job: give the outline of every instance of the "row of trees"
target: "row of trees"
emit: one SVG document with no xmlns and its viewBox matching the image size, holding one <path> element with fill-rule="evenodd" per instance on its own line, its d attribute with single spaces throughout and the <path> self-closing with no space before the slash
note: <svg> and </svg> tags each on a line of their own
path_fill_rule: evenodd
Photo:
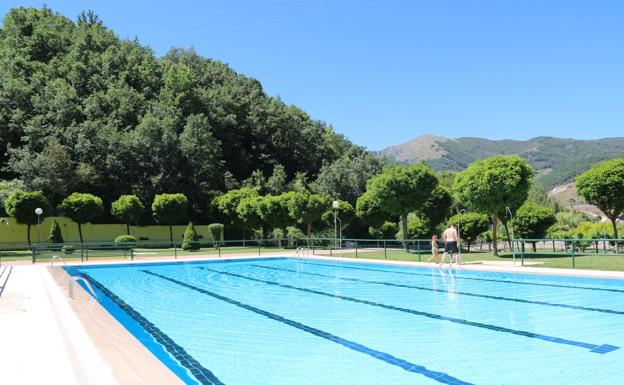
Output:
<svg viewBox="0 0 624 385">
<path fill-rule="evenodd" d="M 213 202 L 214 206 L 224 215 L 233 226 L 238 227 L 242 230 L 244 239 L 246 230 L 261 228 L 265 237 L 272 229 L 282 229 L 285 235 L 287 226 L 305 226 L 307 237 L 311 237 L 313 223 L 321 221 L 327 223 L 333 220 L 332 197 L 327 194 L 291 191 L 277 195 L 260 195 L 256 189 L 250 188 L 242 188 L 240 189 L 232 190 L 216 198 Z M 336 211 L 345 226 L 354 218 L 354 209 L 347 201 L 340 201 Z"/>
<path fill-rule="evenodd" d="M 399 239 L 427 237 L 434 233 L 442 222 L 461 224 L 463 239 L 470 244 L 491 226 L 494 251 L 497 255 L 498 225 L 499 221 L 510 239 L 508 225 L 512 218 L 516 237 L 531 239 L 561 235 L 563 227 L 555 228 L 555 213 L 552 208 L 526 202 L 532 177 L 532 170 L 523 159 L 517 156 L 498 156 L 476 162 L 455 176 L 451 183 L 446 176 L 436 175 L 433 170 L 424 164 L 390 167 L 369 180 L 365 192 L 357 199 L 356 211 L 348 201 L 340 200 L 337 207 L 332 207 L 332 198 L 329 194 L 312 192 L 309 187 L 277 194 L 261 194 L 259 188 L 247 187 L 232 190 L 215 198 L 212 202 L 214 208 L 245 236 L 246 231 L 262 229 L 262 236 L 268 236 L 270 230 L 281 229 L 285 235 L 289 226 L 305 228 L 307 237 L 311 237 L 314 224 L 325 226 L 333 222 L 333 214 L 337 213 L 344 227 L 356 219 L 368 223 L 370 235 L 387 238 L 396 234 Z M 624 211 L 622 185 L 624 178 L 624 160 L 611 160 L 597 165 L 577 178 L 579 193 L 590 203 L 597 205 L 611 220 L 613 226 L 610 232 L 614 237 L 618 236 L 616 218 Z M 27 226 L 28 240 L 30 244 L 30 225 L 37 223 L 36 208 L 43 208 L 42 218 L 52 212 L 52 206 L 42 192 L 15 191 L 5 201 L 8 213 Z M 73 193 L 60 203 L 57 210 L 77 223 L 81 241 L 83 240 L 81 224 L 94 221 L 104 213 L 102 199 L 91 194 Z M 151 204 L 151 212 L 156 222 L 170 226 L 170 240 L 174 240 L 171 225 L 184 223 L 188 218 L 188 200 L 184 194 L 158 194 Z M 111 204 L 111 214 L 127 227 L 128 235 L 131 225 L 139 223 L 147 209 L 136 195 L 123 195 Z M 592 229 L 582 231 L 589 236 L 596 232 Z M 460 213 L 451 217 L 452 210 Z"/>
<path fill-rule="evenodd" d="M 448 222 L 456 224 L 461 222 L 463 238 L 470 243 L 491 226 L 494 254 L 497 256 L 498 224 L 501 223 L 509 239 L 509 221 L 513 218 L 514 236 L 529 239 L 541 238 L 560 230 L 552 228 L 556 221 L 555 212 L 552 208 L 527 201 L 532 183 L 533 171 L 524 159 L 518 156 L 495 156 L 472 164 L 454 177 L 449 189 L 443 186 L 430 168 L 422 164 L 392 168 L 374 177 L 368 182 L 366 191 L 357 201 L 357 215 L 372 224 L 371 234 L 386 236 L 395 229 L 392 220 L 400 219 L 401 229 L 398 233 L 399 238 L 429 236 L 435 231 L 435 227 L 449 216 L 452 208 L 461 213 L 449 218 Z M 617 219 L 624 213 L 624 159 L 612 159 L 598 164 L 576 178 L 578 193 L 589 203 L 597 206 L 612 223 L 612 236 L 618 238 Z"/>
<path fill-rule="evenodd" d="M 29 192 L 21 191 L 15 191 L 6 199 L 5 204 L 7 213 L 16 219 L 18 223 L 27 225 L 27 242 L 31 245 L 30 232 L 30 226 L 37 224 L 39 220 L 51 215 L 53 208 L 46 196 L 40 191 Z M 73 193 L 62 200 L 58 208 L 58 212 L 76 222 L 78 227 L 80 242 L 83 242 L 82 224 L 92 222 L 104 214 L 104 206 L 101 198 L 87 193 Z M 178 193 L 176 194 L 160 194 L 155 197 L 151 206 L 151 212 L 156 222 L 169 226 L 170 240 L 173 242 L 172 225 L 184 223 L 188 219 L 187 214 L 188 200 L 184 194 Z M 123 195 L 113 202 L 111 212 L 113 216 L 126 225 L 128 236 L 130 233 L 130 226 L 138 223 L 144 214 L 145 206 L 136 195 Z M 34 212 L 38 208 L 42 209 L 42 214 L 38 215 Z"/>
</svg>

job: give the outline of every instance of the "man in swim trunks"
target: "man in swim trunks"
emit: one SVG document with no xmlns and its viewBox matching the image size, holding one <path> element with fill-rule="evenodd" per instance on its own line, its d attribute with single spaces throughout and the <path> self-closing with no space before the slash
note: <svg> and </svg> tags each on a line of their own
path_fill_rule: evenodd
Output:
<svg viewBox="0 0 624 385">
<path fill-rule="evenodd" d="M 442 236 L 444 243 L 444 253 L 441 259 L 440 263 L 441 265 L 444 261 L 449 251 L 451 254 L 450 259 L 450 263 L 454 262 L 453 261 L 453 255 L 455 252 L 456 260 L 460 263 L 458 256 L 459 252 L 458 245 L 458 233 L 456 228 L 454 224 L 451 224 L 449 228 L 444 231 Z"/>
</svg>

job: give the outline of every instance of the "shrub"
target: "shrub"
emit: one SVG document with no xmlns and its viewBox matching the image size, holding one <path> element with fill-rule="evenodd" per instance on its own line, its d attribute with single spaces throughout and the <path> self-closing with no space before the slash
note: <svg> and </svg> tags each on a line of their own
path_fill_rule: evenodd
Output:
<svg viewBox="0 0 624 385">
<path fill-rule="evenodd" d="M 64 242 L 61 231 L 60 225 L 55 221 L 54 220 L 50 229 L 50 233 L 48 239 L 50 243 L 62 243 Z"/>
<path fill-rule="evenodd" d="M 215 248 L 217 248 L 219 243 L 223 241 L 224 233 L 224 225 L 219 223 L 213 223 L 208 226 L 209 231 Z"/>
<path fill-rule="evenodd" d="M 116 243 L 136 243 L 137 241 L 135 237 L 130 235 L 124 235 L 126 234 L 118 236 L 117 236 L 114 241 Z"/>
<path fill-rule="evenodd" d="M 75 246 L 67 245 L 61 248 L 61 251 L 65 254 L 73 254 L 76 250 Z"/>
<path fill-rule="evenodd" d="M 199 237 L 198 236 L 192 222 L 189 223 L 186 229 L 183 237 L 182 248 L 184 250 L 192 251 L 196 251 L 200 249 Z"/>
</svg>

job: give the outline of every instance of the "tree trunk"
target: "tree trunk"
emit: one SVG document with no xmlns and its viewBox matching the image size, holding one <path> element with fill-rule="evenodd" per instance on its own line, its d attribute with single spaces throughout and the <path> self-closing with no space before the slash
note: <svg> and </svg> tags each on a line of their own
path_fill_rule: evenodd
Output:
<svg viewBox="0 0 624 385">
<path fill-rule="evenodd" d="M 497 235 L 498 218 L 497 214 L 493 214 L 492 217 L 493 228 L 492 229 L 492 234 L 493 254 L 494 256 L 498 256 L 498 252 L 497 241 L 498 240 Z"/>
<path fill-rule="evenodd" d="M 242 232 L 243 230 L 243 234 L 242 245 L 244 249 L 245 247 L 245 229 L 243 226 Z"/>
<path fill-rule="evenodd" d="M 611 220 L 614 232 L 614 238 L 616 239 L 615 244 L 616 249 L 616 253 L 619 254 L 619 242 L 616 240 L 618 240 L 617 221 L 617 216 L 610 218 Z"/>
<path fill-rule="evenodd" d="M 30 247 L 31 243 L 31 239 L 30 232 L 31 225 L 29 224 L 27 224 L 27 238 L 28 244 Z"/>
<path fill-rule="evenodd" d="M 308 249 L 310 246 L 310 240 L 312 227 L 312 223 L 311 222 L 307 224 L 307 243 Z"/>
<path fill-rule="evenodd" d="M 532 244 L 533 252 L 536 253 L 536 242 L 532 242 Z"/>
<path fill-rule="evenodd" d="M 467 252 L 470 253 L 470 250 L 471 242 L 468 242 L 467 245 Z"/>
<path fill-rule="evenodd" d="M 408 217 L 408 213 L 405 213 L 401 215 L 403 241 L 404 249 L 406 250 L 408 249 L 408 245 L 406 241 L 407 238 L 408 240 L 408 227 L 407 223 Z"/>
<path fill-rule="evenodd" d="M 172 225 L 169 225 L 170 241 L 170 245 L 173 246 L 173 238 L 172 229 Z"/>
<path fill-rule="evenodd" d="M 513 250 L 512 241 L 512 240 L 510 237 L 509 230 L 508 226 L 507 221 L 504 221 L 503 223 L 505 231 L 506 236 L 508 240 L 508 243 L 510 247 L 510 250 Z"/>
<path fill-rule="evenodd" d="M 78 223 L 78 227 L 79 233 L 80 243 L 83 243 L 83 237 L 81 227 L 81 223 Z"/>
<path fill-rule="evenodd" d="M 126 224 L 127 230 L 127 235 L 130 235 L 130 225 L 128 224 Z"/>
</svg>

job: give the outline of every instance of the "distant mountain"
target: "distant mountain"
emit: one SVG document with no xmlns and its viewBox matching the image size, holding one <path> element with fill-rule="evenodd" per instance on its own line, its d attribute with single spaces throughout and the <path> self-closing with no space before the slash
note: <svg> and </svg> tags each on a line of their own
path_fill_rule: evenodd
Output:
<svg viewBox="0 0 624 385">
<path fill-rule="evenodd" d="M 575 176 L 586 170 L 594 164 L 600 161 L 616 157 L 624 157 L 624 137 L 599 139 L 595 140 L 582 140 L 547 137 L 537 137 L 526 141 L 512 140 L 491 140 L 473 137 L 449 138 L 428 135 L 424 135 L 402 144 L 389 147 L 376 153 L 402 163 L 411 163 L 423 161 L 437 170 L 462 170 L 474 161 L 501 154 L 505 155 L 516 154 L 525 158 L 537 170 L 537 180 L 547 189 L 573 180 Z"/>
</svg>

